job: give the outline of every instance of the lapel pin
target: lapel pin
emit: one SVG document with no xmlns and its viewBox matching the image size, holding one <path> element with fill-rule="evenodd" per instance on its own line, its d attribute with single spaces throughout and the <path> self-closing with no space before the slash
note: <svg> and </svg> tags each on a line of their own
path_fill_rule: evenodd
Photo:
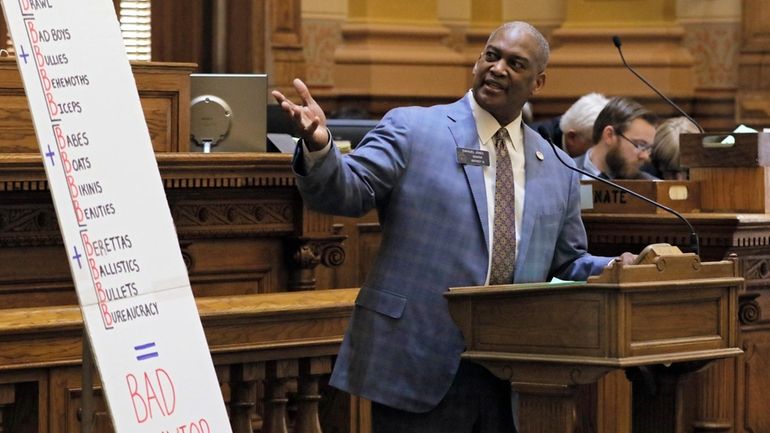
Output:
<svg viewBox="0 0 770 433">
<path fill-rule="evenodd" d="M 538 160 L 542 161 L 544 160 L 544 156 L 542 152 L 540 151 L 536 151 L 536 156 Z"/>
</svg>

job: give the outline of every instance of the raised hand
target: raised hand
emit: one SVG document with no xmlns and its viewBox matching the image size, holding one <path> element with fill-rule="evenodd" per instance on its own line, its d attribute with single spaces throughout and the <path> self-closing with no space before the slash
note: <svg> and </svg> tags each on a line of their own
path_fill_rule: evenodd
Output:
<svg viewBox="0 0 770 433">
<path fill-rule="evenodd" d="M 318 104 L 312 97 L 306 85 L 299 79 L 294 79 L 293 84 L 302 101 L 302 105 L 297 105 L 277 90 L 272 91 L 273 96 L 283 109 L 293 120 L 299 135 L 304 141 L 310 151 L 319 150 L 328 144 L 329 138 L 328 130 L 326 127 L 326 120 L 324 112 Z"/>
</svg>

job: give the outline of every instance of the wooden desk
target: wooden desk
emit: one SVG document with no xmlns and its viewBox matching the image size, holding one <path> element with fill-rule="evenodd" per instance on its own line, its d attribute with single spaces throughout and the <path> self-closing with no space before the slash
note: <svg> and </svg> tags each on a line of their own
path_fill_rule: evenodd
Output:
<svg viewBox="0 0 770 433">
<path fill-rule="evenodd" d="M 720 260 L 732 253 L 737 255 L 741 275 L 745 280 L 745 291 L 739 294 L 739 345 L 745 354 L 731 360 L 720 361 L 694 375 L 678 392 L 694 397 L 693 406 L 682 414 L 682 424 L 693 427 L 697 432 L 729 432 L 764 431 L 770 429 L 770 398 L 765 390 L 770 389 L 770 377 L 766 373 L 766 366 L 770 359 L 770 214 L 710 213 L 685 214 L 699 235 L 701 243 L 701 259 L 705 261 Z M 686 246 L 689 236 L 687 227 L 675 217 L 662 214 L 584 214 L 583 219 L 586 227 L 590 252 L 601 255 L 616 255 L 624 251 L 637 252 L 650 243 L 663 242 Z M 615 383 L 602 383 L 609 392 L 624 385 Z M 611 409 L 598 407 L 597 418 Z M 634 398 L 644 398 L 637 389 Z M 597 392 L 600 396 L 604 391 L 600 388 Z M 606 413 L 610 419 L 614 414 Z"/>
</svg>

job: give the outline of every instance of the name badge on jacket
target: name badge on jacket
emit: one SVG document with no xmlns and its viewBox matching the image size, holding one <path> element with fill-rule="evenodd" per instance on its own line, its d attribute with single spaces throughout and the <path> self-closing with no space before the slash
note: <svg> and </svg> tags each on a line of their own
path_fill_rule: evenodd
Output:
<svg viewBox="0 0 770 433">
<path fill-rule="evenodd" d="M 457 147 L 457 159 L 458 163 L 463 164 L 473 165 L 480 166 L 490 166 L 489 156 L 489 152 L 483 150 L 463 148 Z"/>
</svg>

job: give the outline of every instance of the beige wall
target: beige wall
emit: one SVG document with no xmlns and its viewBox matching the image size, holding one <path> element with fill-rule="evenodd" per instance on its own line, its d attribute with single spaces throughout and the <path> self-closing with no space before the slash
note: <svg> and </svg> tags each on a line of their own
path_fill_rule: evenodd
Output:
<svg viewBox="0 0 770 433">
<path fill-rule="evenodd" d="M 677 20 L 685 29 L 684 45 L 692 54 L 695 60 L 696 92 L 703 94 L 732 92 L 738 87 L 738 58 L 741 34 L 741 2 L 737 0 L 677 0 Z"/>
<path fill-rule="evenodd" d="M 409 25 L 434 24 L 436 20 L 438 0 L 421 0 L 417 1 L 403 0 L 349 0 L 348 12 L 351 19 L 365 21 L 371 23 L 380 23 L 389 24 L 396 23 Z"/>
<path fill-rule="evenodd" d="M 681 20 L 698 20 L 741 21 L 741 2 L 738 0 L 677 0 L 677 17 Z"/>
<path fill-rule="evenodd" d="M 511 0 L 507 1 L 503 1 L 503 15 L 504 21 L 512 21 L 516 20 L 527 21 L 536 26 L 554 27 L 559 25 L 563 22 L 565 14 L 565 0 L 539 0 L 535 1 L 529 0 Z"/>
<path fill-rule="evenodd" d="M 307 80 L 310 85 L 333 95 L 335 86 L 334 65 L 334 51 L 342 42 L 342 24 L 383 15 L 403 24 L 413 24 L 426 20 L 451 29 L 444 43 L 454 51 L 476 53 L 488 29 L 503 21 L 522 20 L 531 22 L 548 36 L 562 25 L 569 13 L 585 17 L 599 4 L 629 4 L 627 0 L 436 0 L 425 1 L 414 0 L 414 8 L 388 9 L 389 4 L 404 5 L 403 1 L 379 0 L 302 0 L 304 50 L 307 62 Z M 657 10 L 658 17 L 674 15 L 674 22 L 685 29 L 683 46 L 694 56 L 695 93 L 733 91 L 737 85 L 737 58 L 740 39 L 741 0 L 637 0 L 632 2 L 635 11 L 648 7 Z M 644 20 L 635 13 L 624 13 L 622 17 L 606 16 L 599 20 L 630 25 Z M 499 21 L 494 20 L 499 15 Z"/>
<path fill-rule="evenodd" d="M 306 64 L 306 82 L 312 87 L 330 92 L 334 85 L 333 69 L 334 69 L 333 55 L 335 47 L 341 42 L 341 24 L 346 21 L 348 14 L 348 0 L 302 0 L 302 15 L 303 19 L 302 30 L 303 48 Z"/>
<path fill-rule="evenodd" d="M 469 0 L 438 0 L 438 15 L 439 21 L 447 25 L 464 26 L 469 23 L 471 16 L 471 5 Z"/>
<path fill-rule="evenodd" d="M 303 18 L 320 19 L 324 18 L 329 19 L 343 19 L 347 16 L 348 0 L 302 0 L 302 12 Z"/>
<path fill-rule="evenodd" d="M 564 21 L 567 0 L 501 0 L 502 17 L 500 21 L 521 20 L 529 21 L 538 26 L 552 27 L 557 26 Z M 676 17 L 681 21 L 727 21 L 736 22 L 740 21 L 741 5 L 738 0 L 676 0 Z M 302 12 L 305 19 L 322 19 L 343 20 L 348 18 L 348 0 L 302 0 Z M 471 18 L 472 3 L 479 0 L 437 0 L 438 17 L 441 22 L 453 25 L 459 25 L 466 24 Z M 371 0 L 374 7 L 382 7 L 383 0 Z M 432 7 L 431 2 L 414 2 L 422 8 L 427 5 Z M 415 12 L 421 13 L 420 9 L 405 12 L 408 17 Z M 641 0 L 645 3 L 656 4 L 658 0 Z"/>
</svg>

